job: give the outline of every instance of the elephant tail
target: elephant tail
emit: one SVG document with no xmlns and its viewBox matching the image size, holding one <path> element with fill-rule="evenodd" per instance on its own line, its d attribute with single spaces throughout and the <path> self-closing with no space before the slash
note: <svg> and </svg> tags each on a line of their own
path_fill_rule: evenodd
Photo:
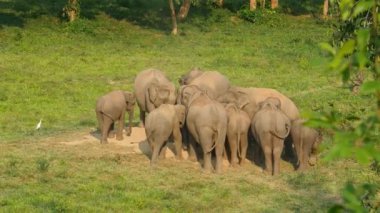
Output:
<svg viewBox="0 0 380 213">
<path fill-rule="evenodd" d="M 285 124 L 285 129 L 286 127 L 287 132 L 283 135 L 278 134 L 276 131 L 272 131 L 271 129 L 270 133 L 276 137 L 282 139 L 284 139 L 289 135 L 290 131 L 290 126 L 289 124 Z"/>
<path fill-rule="evenodd" d="M 240 128 L 241 130 L 240 126 L 238 129 L 237 136 L 237 152 L 239 159 L 241 156 L 241 149 L 240 151 L 241 143 L 241 135 Z"/>
<path fill-rule="evenodd" d="M 213 146 L 207 151 L 210 152 L 216 147 L 217 144 L 218 132 L 219 131 L 215 131 L 212 139 L 213 143 Z"/>
</svg>

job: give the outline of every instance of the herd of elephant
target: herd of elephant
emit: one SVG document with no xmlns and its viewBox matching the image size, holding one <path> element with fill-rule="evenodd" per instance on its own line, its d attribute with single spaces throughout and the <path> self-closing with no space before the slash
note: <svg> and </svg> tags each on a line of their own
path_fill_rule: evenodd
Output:
<svg viewBox="0 0 380 213">
<path fill-rule="evenodd" d="M 107 143 L 107 137 L 114 137 L 113 129 L 115 121 L 119 123 L 116 133 L 116 139 L 123 139 L 125 112 L 129 112 L 129 123 L 125 133 L 130 136 L 132 129 L 132 123 L 135 103 L 137 102 L 140 112 L 141 125 L 145 126 L 147 140 L 152 150 L 151 164 L 156 164 L 159 158 L 164 157 L 167 140 L 173 140 L 175 145 L 176 158 L 182 159 L 182 149 L 185 148 L 189 153 L 189 158 L 197 161 L 197 153 L 203 155 L 203 167 L 205 171 L 213 171 L 212 154 L 215 153 L 215 169 L 217 173 L 221 172 L 223 157 L 228 156 L 233 167 L 244 164 L 247 156 L 248 143 L 256 144 L 255 157 L 259 157 L 263 152 L 265 161 L 265 172 L 275 175 L 279 173 L 279 166 L 286 138 L 292 141 L 297 159 L 297 170 L 303 170 L 316 163 L 317 148 L 323 139 L 319 131 L 305 126 L 298 109 L 292 100 L 274 89 L 266 88 L 245 88 L 231 85 L 227 77 L 216 71 L 202 71 L 195 68 L 179 78 L 180 87 L 176 89 L 175 84 L 168 79 L 162 71 L 155 69 L 149 69 L 141 72 L 136 77 L 134 83 L 134 92 L 128 92 L 119 90 L 111 92 L 99 98 L 96 105 L 96 112 L 101 134 L 101 143 Z M 228 154 L 225 146 L 228 145 Z"/>
</svg>

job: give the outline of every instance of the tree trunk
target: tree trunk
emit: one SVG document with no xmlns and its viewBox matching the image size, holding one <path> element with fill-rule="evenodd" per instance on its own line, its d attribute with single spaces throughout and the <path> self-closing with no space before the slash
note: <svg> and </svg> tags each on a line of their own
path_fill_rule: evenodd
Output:
<svg viewBox="0 0 380 213">
<path fill-rule="evenodd" d="M 67 17 L 69 22 L 72 22 L 76 20 L 76 19 L 79 15 L 79 8 L 78 0 L 68 0 L 68 2 L 64 9 L 64 12 Z"/>
<path fill-rule="evenodd" d="M 250 11 L 252 11 L 256 10 L 256 0 L 250 0 Z"/>
<path fill-rule="evenodd" d="M 183 3 L 180 8 L 178 15 L 178 19 L 181 20 L 185 19 L 187 16 L 190 8 L 191 2 L 190 0 L 184 0 Z"/>
<path fill-rule="evenodd" d="M 271 9 L 274 9 L 278 8 L 278 0 L 271 0 Z"/>
<path fill-rule="evenodd" d="M 265 9 L 265 0 L 261 0 L 261 5 L 262 9 Z"/>
<path fill-rule="evenodd" d="M 323 15 L 324 18 L 327 18 L 329 5 L 329 0 L 324 0 Z"/>
<path fill-rule="evenodd" d="M 174 5 L 173 0 L 168 0 L 169 2 L 170 10 L 171 10 L 172 26 L 172 32 L 170 32 L 174 35 L 177 35 L 178 30 L 177 25 L 176 15 Z"/>
<path fill-rule="evenodd" d="M 219 7 L 223 7 L 224 1 L 225 0 L 217 0 L 216 3 Z"/>
</svg>

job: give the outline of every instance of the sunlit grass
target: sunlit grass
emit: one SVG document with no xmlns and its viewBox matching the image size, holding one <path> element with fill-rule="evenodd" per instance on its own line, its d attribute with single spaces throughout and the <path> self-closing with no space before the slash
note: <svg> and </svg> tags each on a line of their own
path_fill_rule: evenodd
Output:
<svg viewBox="0 0 380 213">
<path fill-rule="evenodd" d="M 345 182 L 379 181 L 379 177 L 367 168 L 350 161 L 322 162 L 317 167 L 306 173 L 294 173 L 288 162 L 282 162 L 285 168 L 280 176 L 272 177 L 262 174 L 259 168 L 248 163 L 244 168 L 236 170 L 229 168 L 221 175 L 201 173 L 199 164 L 169 160 L 163 161 L 158 168 L 150 168 L 146 155 L 138 155 L 111 145 L 102 147 L 97 143 L 69 146 L 55 143 L 68 135 L 84 132 L 96 127 L 94 108 L 96 98 L 111 90 L 118 89 L 131 90 L 134 77 L 141 70 L 152 67 L 163 70 L 176 84 L 179 76 L 194 67 L 210 70 L 217 70 L 229 77 L 233 84 L 248 87 L 272 87 L 292 98 L 301 111 L 319 111 L 334 108 L 347 115 L 360 116 L 368 112 L 373 104 L 370 97 L 362 95 L 354 96 L 340 84 L 339 74 L 328 72 L 325 66 L 328 60 L 318 47 L 318 43 L 329 39 L 332 32 L 328 25 L 307 17 L 298 17 L 276 14 L 265 23 L 251 24 L 238 19 L 234 14 L 224 11 L 220 19 L 207 19 L 190 17 L 188 22 L 180 23 L 181 34 L 175 38 L 166 31 L 139 26 L 124 20 L 118 21 L 103 14 L 92 20 L 83 19 L 73 24 L 64 23 L 55 18 L 43 16 L 27 20 L 23 27 L 3 27 L 0 32 L 0 160 L 0 210 L 21 212 L 33 210 L 38 211 L 112 211 L 130 210 L 187 212 L 216 211 L 230 212 L 234 210 L 261 212 L 325 212 L 330 205 L 339 200 L 339 192 Z M 42 128 L 37 132 L 34 127 L 42 117 Z M 327 139 L 326 150 L 331 142 Z"/>
</svg>

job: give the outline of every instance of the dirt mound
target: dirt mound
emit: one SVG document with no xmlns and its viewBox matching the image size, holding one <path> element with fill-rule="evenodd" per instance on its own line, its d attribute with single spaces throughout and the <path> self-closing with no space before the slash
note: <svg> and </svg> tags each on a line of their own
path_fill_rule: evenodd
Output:
<svg viewBox="0 0 380 213">
<path fill-rule="evenodd" d="M 151 149 L 146 139 L 145 129 L 140 127 L 133 127 L 131 136 L 123 135 L 123 140 L 119 141 L 114 138 L 109 138 L 108 141 L 109 144 L 106 145 L 121 147 L 124 147 L 128 149 L 128 151 L 139 154 L 144 154 L 150 157 L 151 155 Z M 76 139 L 68 141 L 58 142 L 67 145 L 76 145 L 93 143 L 94 145 L 100 143 L 100 133 L 97 131 L 93 131 L 89 133 L 79 136 L 80 139 Z M 166 152 L 166 158 L 175 158 L 174 152 L 175 148 L 173 143 L 167 143 L 168 148 Z M 183 152 L 182 154 L 185 159 L 188 157 L 187 152 Z"/>
</svg>

